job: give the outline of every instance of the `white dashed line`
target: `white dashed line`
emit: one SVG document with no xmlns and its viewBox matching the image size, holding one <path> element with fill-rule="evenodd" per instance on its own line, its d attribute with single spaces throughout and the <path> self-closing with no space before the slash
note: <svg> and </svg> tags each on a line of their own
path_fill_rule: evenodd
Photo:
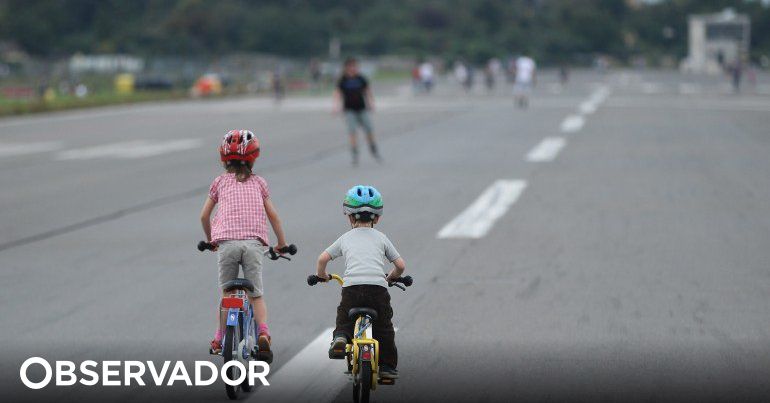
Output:
<svg viewBox="0 0 770 403">
<path fill-rule="evenodd" d="M 526 180 L 497 180 L 482 193 L 472 204 L 440 230 L 437 235 L 438 238 L 480 238 L 486 235 L 498 219 L 502 217 L 517 200 L 527 186 Z"/>
<path fill-rule="evenodd" d="M 526 160 L 532 162 L 545 162 L 552 161 L 566 144 L 566 140 L 562 137 L 548 137 L 544 139 L 529 152 L 526 157 Z"/>
<path fill-rule="evenodd" d="M 595 112 L 597 108 L 596 104 L 590 100 L 586 100 L 580 104 L 579 109 L 580 113 L 584 115 L 589 114 L 591 114 Z"/>
<path fill-rule="evenodd" d="M 61 143 L 57 142 L 33 142 L 31 143 L 0 143 L 0 157 L 16 156 L 47 152 L 54 151 L 62 147 Z"/>
<path fill-rule="evenodd" d="M 203 143 L 201 139 L 182 139 L 161 142 L 146 140 L 140 140 L 102 145 L 86 148 L 66 150 L 60 152 L 56 155 L 58 160 L 81 160 L 99 158 L 117 158 L 130 159 L 151 157 L 173 151 L 186 150 L 200 147 Z"/>
<path fill-rule="evenodd" d="M 570 133 L 579 131 L 583 126 L 585 122 L 585 118 L 581 115 L 576 114 L 570 115 L 565 118 L 560 127 L 562 132 L 566 133 Z"/>
<path fill-rule="evenodd" d="M 275 374 L 268 376 L 269 386 L 260 387 L 256 394 L 261 401 L 285 401 L 289 402 L 306 401 L 308 396 L 313 396 L 313 401 L 321 402 L 332 401 L 348 382 L 348 375 L 344 374 L 345 364 L 343 360 L 332 360 L 328 358 L 328 349 L 331 341 L 333 328 L 325 330 L 278 370 Z"/>
</svg>

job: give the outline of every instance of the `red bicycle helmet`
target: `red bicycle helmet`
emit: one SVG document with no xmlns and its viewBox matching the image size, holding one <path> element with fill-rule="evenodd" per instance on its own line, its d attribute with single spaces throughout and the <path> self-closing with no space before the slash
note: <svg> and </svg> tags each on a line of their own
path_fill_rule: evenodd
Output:
<svg viewBox="0 0 770 403">
<path fill-rule="evenodd" d="M 220 153 L 221 161 L 225 162 L 232 161 L 245 161 L 252 164 L 260 154 L 260 147 L 259 142 L 255 135 L 250 130 L 230 130 L 224 137 L 221 145 L 219 149 Z"/>
</svg>

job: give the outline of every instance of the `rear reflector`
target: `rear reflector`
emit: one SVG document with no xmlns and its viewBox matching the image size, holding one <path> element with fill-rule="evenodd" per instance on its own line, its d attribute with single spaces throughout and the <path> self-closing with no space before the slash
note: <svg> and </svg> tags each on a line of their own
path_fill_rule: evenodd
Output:
<svg viewBox="0 0 770 403">
<path fill-rule="evenodd" d="M 361 355 L 362 359 L 367 361 L 371 360 L 371 352 L 369 351 L 363 351 Z"/>
<path fill-rule="evenodd" d="M 222 298 L 221 306 L 224 308 L 242 308 L 244 303 L 242 299 L 240 298 L 226 297 L 228 298 Z"/>
</svg>

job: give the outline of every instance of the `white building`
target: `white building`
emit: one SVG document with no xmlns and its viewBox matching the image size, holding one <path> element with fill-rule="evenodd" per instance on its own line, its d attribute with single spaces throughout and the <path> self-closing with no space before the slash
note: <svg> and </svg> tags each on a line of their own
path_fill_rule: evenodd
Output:
<svg viewBox="0 0 770 403">
<path fill-rule="evenodd" d="M 69 68 L 70 72 L 75 73 L 93 72 L 100 73 L 108 73 L 110 74 L 119 72 L 136 73 L 141 72 L 144 67 L 144 63 L 143 59 L 133 56 L 112 54 L 104 55 L 88 55 L 76 54 L 71 57 L 69 61 Z"/>
<path fill-rule="evenodd" d="M 682 62 L 682 67 L 685 71 L 716 74 L 723 71 L 723 68 L 733 65 L 740 59 L 748 55 L 750 40 L 750 21 L 747 15 L 737 14 L 729 8 L 719 13 L 690 16 L 688 21 L 689 31 L 689 37 L 688 44 L 689 48 L 688 57 Z"/>
</svg>

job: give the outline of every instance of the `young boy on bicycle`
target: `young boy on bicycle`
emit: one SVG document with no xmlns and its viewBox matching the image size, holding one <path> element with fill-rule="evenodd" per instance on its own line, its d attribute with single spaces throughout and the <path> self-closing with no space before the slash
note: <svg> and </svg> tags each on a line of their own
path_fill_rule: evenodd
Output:
<svg viewBox="0 0 770 403">
<path fill-rule="evenodd" d="M 347 192 L 343 205 L 344 214 L 347 215 L 352 229 L 341 236 L 319 256 L 317 264 L 317 276 L 328 281 L 332 278 L 326 272 L 327 262 L 344 255 L 346 268 L 343 277 L 344 282 L 340 304 L 337 310 L 336 325 L 329 353 L 330 358 L 344 355 L 346 344 L 352 339 L 355 322 L 348 317 L 348 311 L 355 307 L 365 307 L 377 310 L 378 318 L 373 324 L 373 335 L 378 340 L 380 349 L 379 362 L 380 377 L 394 379 L 398 377 L 397 367 L 397 351 L 394 339 L 395 333 L 392 322 L 393 312 L 387 287 L 389 283 L 401 276 L 405 269 L 405 263 L 387 236 L 373 228 L 374 224 L 378 223 L 383 207 L 381 195 L 373 186 L 358 186 L 352 188 Z M 386 273 L 385 259 L 394 264 L 394 268 Z"/>
</svg>

